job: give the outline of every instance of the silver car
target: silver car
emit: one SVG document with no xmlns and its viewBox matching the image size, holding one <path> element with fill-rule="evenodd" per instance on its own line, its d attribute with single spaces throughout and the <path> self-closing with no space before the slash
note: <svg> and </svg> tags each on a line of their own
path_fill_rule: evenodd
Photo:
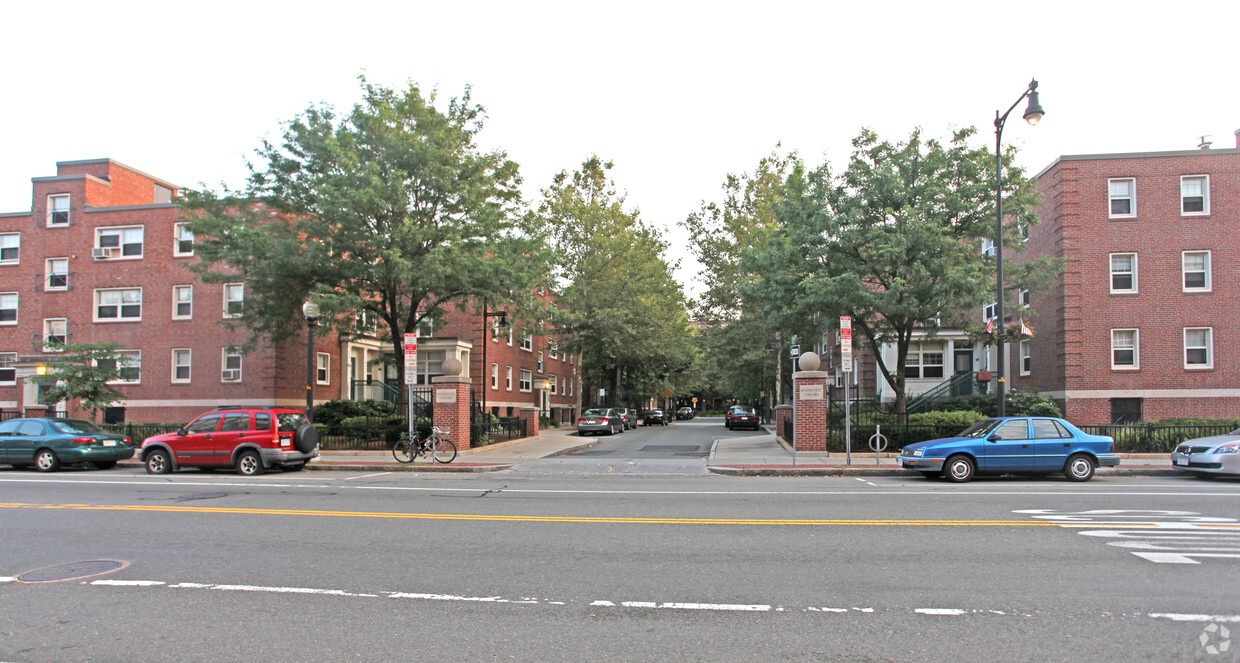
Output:
<svg viewBox="0 0 1240 663">
<path fill-rule="evenodd" d="M 596 408 L 586 410 L 577 420 L 577 433 L 583 436 L 589 433 L 597 434 L 605 432 L 609 435 L 624 431 L 626 426 L 623 415 L 613 408 Z"/>
<path fill-rule="evenodd" d="M 1172 467 L 1204 475 L 1224 474 L 1240 475 L 1240 428 L 1223 435 L 1188 440 L 1178 445 L 1171 455 Z"/>
<path fill-rule="evenodd" d="M 624 420 L 626 429 L 635 429 L 638 424 L 638 419 L 636 410 L 632 408 L 613 408 L 621 414 Z"/>
</svg>

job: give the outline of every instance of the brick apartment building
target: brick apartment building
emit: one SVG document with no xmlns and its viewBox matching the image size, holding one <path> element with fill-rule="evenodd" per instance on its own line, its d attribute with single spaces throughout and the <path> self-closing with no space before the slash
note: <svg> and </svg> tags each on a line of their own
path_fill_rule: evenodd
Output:
<svg viewBox="0 0 1240 663">
<path fill-rule="evenodd" d="M 1066 267 L 1052 288 L 1030 297 L 1038 316 L 1035 337 L 1012 345 L 1008 374 L 1013 388 L 1034 388 L 1059 401 L 1068 419 L 1084 425 L 1175 417 L 1236 417 L 1240 410 L 1240 256 L 1235 237 L 1240 225 L 1240 132 L 1236 149 L 1062 156 L 1038 175 L 1040 223 L 1032 228 L 1025 252 L 1016 254 L 1015 262 L 1045 255 L 1062 257 Z"/>
<path fill-rule="evenodd" d="M 0 410 L 38 416 L 50 408 L 40 401 L 36 367 L 55 360 L 58 353 L 44 349 L 46 344 L 115 342 L 121 343 L 121 379 L 115 384 L 127 399 L 104 415 L 110 421 L 181 422 L 219 404 L 304 407 L 306 392 L 306 340 L 261 344 L 244 355 L 237 348 L 247 339 L 245 330 L 229 330 L 224 323 L 244 305 L 245 283 L 204 284 L 185 268 L 195 259 L 192 236 L 177 222 L 176 186 L 110 159 L 58 162 L 56 176 L 34 178 L 31 211 L 0 214 Z M 520 407 L 537 407 L 571 420 L 578 392 L 575 358 L 557 352 L 553 342 L 516 323 L 511 338 L 505 331 L 481 348 L 482 329 L 495 321 L 462 305 L 448 314 L 419 344 L 419 384 L 439 374 L 445 356 L 459 357 L 473 382 L 475 397 L 498 415 L 515 414 Z M 374 337 L 331 334 L 315 338 L 314 400 L 390 398 L 396 373 L 390 346 Z M 480 359 L 485 352 L 489 369 Z"/>
</svg>

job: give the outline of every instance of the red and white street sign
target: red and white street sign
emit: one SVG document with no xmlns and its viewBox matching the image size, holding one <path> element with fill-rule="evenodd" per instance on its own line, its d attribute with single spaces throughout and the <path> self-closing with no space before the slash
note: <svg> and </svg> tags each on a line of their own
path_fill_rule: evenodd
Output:
<svg viewBox="0 0 1240 663">
<path fill-rule="evenodd" d="M 417 344 L 418 334 L 416 332 L 404 335 L 404 353 L 405 385 L 416 385 L 417 369 Z"/>
<path fill-rule="evenodd" d="M 851 318 L 847 316 L 840 316 L 840 323 L 841 347 L 841 368 L 844 373 L 852 373 L 852 337 Z"/>
</svg>

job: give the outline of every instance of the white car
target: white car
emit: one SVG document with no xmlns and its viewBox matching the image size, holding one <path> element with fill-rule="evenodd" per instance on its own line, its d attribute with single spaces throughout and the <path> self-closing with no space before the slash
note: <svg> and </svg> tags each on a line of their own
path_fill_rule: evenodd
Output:
<svg viewBox="0 0 1240 663">
<path fill-rule="evenodd" d="M 1223 474 L 1228 475 L 1240 475 L 1240 429 L 1221 435 L 1189 440 L 1178 445 L 1171 455 L 1172 465 L 1176 468 L 1203 475 Z"/>
</svg>

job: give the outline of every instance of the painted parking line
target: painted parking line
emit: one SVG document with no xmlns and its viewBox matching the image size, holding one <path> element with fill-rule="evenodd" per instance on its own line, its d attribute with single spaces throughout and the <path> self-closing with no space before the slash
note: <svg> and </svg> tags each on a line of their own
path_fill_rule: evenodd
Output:
<svg viewBox="0 0 1240 663">
<path fill-rule="evenodd" d="M 1199 565 L 1204 560 L 1240 560 L 1240 520 L 1226 517 L 1208 516 L 1197 512 L 1177 510 L 1091 510 L 1068 512 L 1050 509 L 1015 510 L 1019 514 L 1027 514 L 1042 521 L 1077 530 L 1083 536 L 1104 540 L 1108 546 L 1125 550 L 1146 561 L 1159 564 Z"/>
</svg>

